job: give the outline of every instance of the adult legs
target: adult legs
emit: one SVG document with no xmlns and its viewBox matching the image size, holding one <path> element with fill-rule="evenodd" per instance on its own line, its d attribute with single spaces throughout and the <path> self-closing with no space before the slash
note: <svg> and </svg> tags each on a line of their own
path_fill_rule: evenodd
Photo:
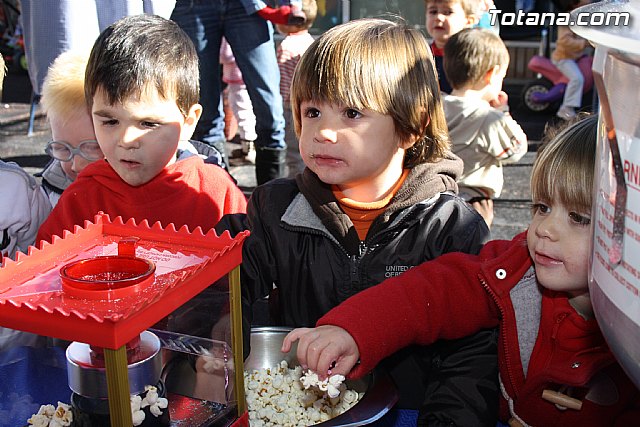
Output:
<svg viewBox="0 0 640 427">
<path fill-rule="evenodd" d="M 220 48 L 224 23 L 224 2 L 216 1 L 196 2 L 192 0 L 177 0 L 171 17 L 185 32 L 191 39 L 197 51 L 200 63 L 200 103 L 204 109 L 192 138 L 209 144 L 221 152 L 225 166 L 229 163 L 225 152 L 224 117 L 221 95 L 221 83 L 219 57 Z"/>
<path fill-rule="evenodd" d="M 256 14 L 247 15 L 240 2 L 229 2 L 225 13 L 224 36 L 232 47 L 237 64 L 241 71 L 250 96 L 256 118 L 256 177 L 259 185 L 272 179 L 285 176 L 285 165 L 286 145 L 284 141 L 284 123 L 282 99 L 279 90 L 280 76 L 276 58 L 273 37 L 273 28 L 270 22 L 266 21 Z"/>
</svg>

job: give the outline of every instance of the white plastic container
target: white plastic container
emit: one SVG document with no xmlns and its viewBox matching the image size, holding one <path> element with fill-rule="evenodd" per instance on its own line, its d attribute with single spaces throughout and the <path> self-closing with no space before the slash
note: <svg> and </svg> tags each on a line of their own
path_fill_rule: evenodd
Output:
<svg viewBox="0 0 640 427">
<path fill-rule="evenodd" d="M 593 67 L 595 81 L 600 101 L 600 120 L 594 188 L 594 201 L 592 221 L 594 228 L 589 286 L 596 318 L 613 353 L 636 385 L 640 388 L 640 0 L 620 1 L 609 0 L 579 8 L 571 13 L 572 19 L 577 19 L 578 14 L 586 12 L 601 14 L 595 18 L 614 19 L 612 13 L 630 13 L 629 25 L 593 26 L 589 27 L 572 25 L 571 30 L 589 40 L 596 48 Z"/>
</svg>

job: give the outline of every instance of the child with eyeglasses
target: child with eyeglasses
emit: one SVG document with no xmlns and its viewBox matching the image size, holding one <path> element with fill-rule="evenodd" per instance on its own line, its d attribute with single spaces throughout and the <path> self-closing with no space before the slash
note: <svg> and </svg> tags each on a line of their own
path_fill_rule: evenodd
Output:
<svg viewBox="0 0 640 427">
<path fill-rule="evenodd" d="M 42 172 L 42 186 L 52 206 L 56 205 L 61 194 L 76 178 L 79 173 L 89 164 L 104 157 L 102 152 L 96 140 L 92 120 L 85 100 L 84 89 L 84 76 L 89 53 L 84 51 L 66 51 L 56 58 L 50 67 L 43 84 L 41 103 L 49 123 L 53 140 L 47 144 L 45 151 L 52 159 Z"/>
<path fill-rule="evenodd" d="M 92 119 L 85 99 L 84 84 L 86 66 L 89 56 L 89 51 L 67 51 L 59 55 L 51 65 L 43 84 L 41 104 L 49 122 L 52 138 L 44 150 L 52 159 L 42 172 L 42 187 L 48 197 L 52 207 L 55 207 L 62 193 L 76 178 L 81 171 L 89 164 L 105 157 L 96 139 Z M 185 141 L 179 142 L 178 153 L 179 160 L 194 155 L 199 155 L 207 163 L 221 165 L 222 157 L 218 151 L 207 145 L 196 141 Z"/>
</svg>

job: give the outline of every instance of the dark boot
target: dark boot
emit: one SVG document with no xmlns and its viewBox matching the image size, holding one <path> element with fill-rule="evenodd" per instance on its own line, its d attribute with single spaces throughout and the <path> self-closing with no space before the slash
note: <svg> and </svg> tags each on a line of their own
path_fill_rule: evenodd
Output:
<svg viewBox="0 0 640 427">
<path fill-rule="evenodd" d="M 256 147 L 256 157 L 255 164 L 257 184 L 260 185 L 276 178 L 286 177 L 286 148 Z"/>
</svg>

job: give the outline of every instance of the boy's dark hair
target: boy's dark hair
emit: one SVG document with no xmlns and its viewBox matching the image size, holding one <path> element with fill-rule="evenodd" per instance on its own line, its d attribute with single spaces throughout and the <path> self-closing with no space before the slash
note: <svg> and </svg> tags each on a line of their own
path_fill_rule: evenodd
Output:
<svg viewBox="0 0 640 427">
<path fill-rule="evenodd" d="M 189 37 L 175 22 L 153 15 L 135 15 L 121 19 L 104 30 L 99 36 L 94 44 L 88 61 L 85 79 L 85 95 L 88 105 L 92 106 L 94 96 L 98 90 L 103 91 L 110 104 L 120 103 L 130 97 L 139 95 L 151 85 L 165 99 L 175 98 L 176 103 L 183 115 L 187 115 L 190 109 L 199 99 L 199 66 L 197 54 Z"/>
<path fill-rule="evenodd" d="M 447 42 L 444 48 L 444 70 L 448 81 L 454 89 L 459 89 L 467 85 L 479 83 L 488 72 L 496 66 L 507 66 L 509 62 L 509 53 L 504 43 L 499 36 L 489 30 L 473 28 L 471 29 L 464 29 L 452 36 Z"/>
</svg>

